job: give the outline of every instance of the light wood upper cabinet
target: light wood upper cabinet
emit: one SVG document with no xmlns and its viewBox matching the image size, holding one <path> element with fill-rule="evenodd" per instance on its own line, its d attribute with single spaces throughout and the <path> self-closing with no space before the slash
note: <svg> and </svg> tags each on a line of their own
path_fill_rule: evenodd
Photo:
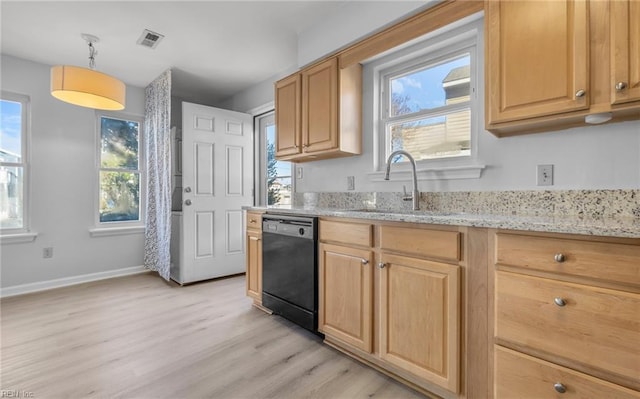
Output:
<svg viewBox="0 0 640 399">
<path fill-rule="evenodd" d="M 373 307 L 373 256 L 370 250 L 360 249 L 321 243 L 319 247 L 319 330 L 326 335 L 366 352 L 371 353 L 372 347 L 373 327 L 372 323 Z"/>
<path fill-rule="evenodd" d="M 383 254 L 381 258 L 383 266 L 381 275 L 380 302 L 381 316 L 380 327 L 380 356 L 386 361 L 453 392 L 458 392 L 460 324 L 460 303 L 459 294 L 460 266 L 401 256 Z"/>
<path fill-rule="evenodd" d="M 611 120 L 611 122 L 640 119 L 640 28 L 636 22 L 640 17 L 638 0 L 610 0 L 596 1 L 576 0 L 498 1 L 486 0 L 485 5 L 485 128 L 499 137 L 538 132 L 552 131 Z"/>
<path fill-rule="evenodd" d="M 275 94 L 276 118 L 277 133 L 276 142 L 276 157 L 281 157 L 290 156 L 301 153 L 300 123 L 301 109 L 301 78 L 299 74 L 296 74 L 276 82 Z"/>
<path fill-rule="evenodd" d="M 338 147 L 338 125 L 337 121 L 338 113 L 338 63 L 336 58 L 331 58 L 325 62 L 321 63 L 302 72 L 302 140 L 303 152 L 310 153 L 329 150 Z"/>
<path fill-rule="evenodd" d="M 636 0 L 618 0 L 610 3 L 611 21 L 611 89 L 612 103 L 617 104 L 640 100 L 640 22 L 640 2 Z"/>
<path fill-rule="evenodd" d="M 362 68 L 360 64 L 354 64 L 341 69 L 337 58 L 333 57 L 307 68 L 276 83 L 276 108 L 277 148 L 276 155 L 278 159 L 300 162 L 361 154 L 362 140 L 361 124 L 362 114 Z"/>
<path fill-rule="evenodd" d="M 583 1 L 486 1 L 486 63 L 487 89 L 486 97 L 487 125 L 584 109 L 589 107 L 588 44 L 587 4 Z"/>
</svg>

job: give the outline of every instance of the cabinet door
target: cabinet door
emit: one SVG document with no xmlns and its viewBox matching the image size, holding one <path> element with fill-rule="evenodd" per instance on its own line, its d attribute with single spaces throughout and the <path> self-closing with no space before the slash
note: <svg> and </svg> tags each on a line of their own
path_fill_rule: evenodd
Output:
<svg viewBox="0 0 640 399">
<path fill-rule="evenodd" d="M 300 99 L 301 91 L 301 79 L 299 73 L 276 82 L 275 91 L 276 135 L 276 157 L 290 156 L 301 153 L 300 123 L 301 105 Z"/>
<path fill-rule="evenodd" d="M 246 270 L 246 287 L 247 295 L 253 298 L 259 302 L 261 302 L 262 290 L 261 284 L 262 276 L 262 253 L 261 232 L 253 231 L 247 230 Z"/>
<path fill-rule="evenodd" d="M 455 392 L 459 391 L 459 349 L 460 333 L 459 266 L 393 255 L 381 254 L 382 267 L 380 294 L 380 355 L 386 361 L 449 390 Z"/>
<path fill-rule="evenodd" d="M 589 106 L 588 47 L 589 41 L 588 32 L 587 6 L 585 1 L 559 0 L 555 1 L 486 1 L 485 29 L 487 125 L 585 109 Z"/>
<path fill-rule="evenodd" d="M 306 70 L 302 71 L 302 137 L 303 152 L 308 153 L 319 152 L 338 148 L 338 66 L 336 58 L 332 58 Z"/>
<path fill-rule="evenodd" d="M 611 56 L 612 64 L 611 77 L 612 103 L 617 104 L 640 100 L 640 22 L 640 3 L 636 0 L 621 0 L 610 2 L 611 18 Z"/>
<path fill-rule="evenodd" d="M 328 336 L 367 352 L 372 352 L 372 255 L 371 251 L 320 243 L 319 248 L 319 330 Z"/>
</svg>

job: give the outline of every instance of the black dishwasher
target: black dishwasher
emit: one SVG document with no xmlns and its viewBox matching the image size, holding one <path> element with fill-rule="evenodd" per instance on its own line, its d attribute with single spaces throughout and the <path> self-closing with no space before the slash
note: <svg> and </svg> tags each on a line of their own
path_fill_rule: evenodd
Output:
<svg viewBox="0 0 640 399">
<path fill-rule="evenodd" d="M 317 249 L 317 218 L 300 216 L 267 213 L 263 215 L 262 252 L 263 257 L 262 296 L 262 303 L 265 307 L 299 325 L 313 332 L 317 331 L 318 294 Z"/>
</svg>

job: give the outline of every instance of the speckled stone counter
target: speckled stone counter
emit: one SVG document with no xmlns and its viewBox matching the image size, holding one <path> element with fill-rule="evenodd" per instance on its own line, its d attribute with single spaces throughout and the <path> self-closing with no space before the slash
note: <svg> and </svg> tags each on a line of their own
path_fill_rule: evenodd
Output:
<svg viewBox="0 0 640 399">
<path fill-rule="evenodd" d="M 391 221 L 506 229 L 528 231 L 565 233 L 600 236 L 640 238 L 640 190 L 574 190 L 570 191 L 516 191 L 494 192 L 421 193 L 420 211 L 411 211 L 407 202 L 402 201 L 400 193 L 310 193 L 296 194 L 296 205 L 279 207 L 258 207 L 246 208 L 276 213 Z"/>
</svg>

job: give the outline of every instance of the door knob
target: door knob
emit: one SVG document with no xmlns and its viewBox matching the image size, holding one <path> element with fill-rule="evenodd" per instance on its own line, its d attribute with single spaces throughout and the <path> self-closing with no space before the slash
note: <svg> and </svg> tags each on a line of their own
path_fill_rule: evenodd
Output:
<svg viewBox="0 0 640 399">
<path fill-rule="evenodd" d="M 191 188 L 189 187 L 187 187 L 183 190 L 187 193 L 190 193 L 191 192 Z"/>
<path fill-rule="evenodd" d="M 193 202 L 189 199 L 188 198 L 185 202 L 185 205 L 190 206 L 192 203 Z"/>
</svg>

